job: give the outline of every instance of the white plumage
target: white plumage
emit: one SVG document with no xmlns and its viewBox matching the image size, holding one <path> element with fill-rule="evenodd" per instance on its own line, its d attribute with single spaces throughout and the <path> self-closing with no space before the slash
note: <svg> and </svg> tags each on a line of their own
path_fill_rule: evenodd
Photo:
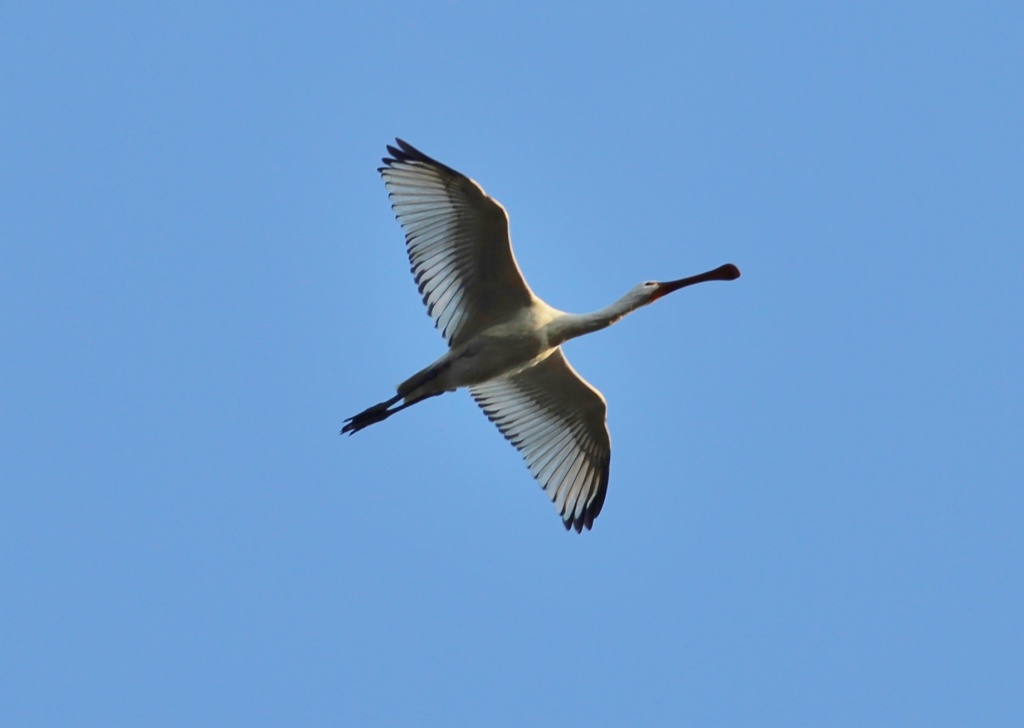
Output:
<svg viewBox="0 0 1024 728">
<path fill-rule="evenodd" d="M 341 432 L 352 434 L 426 398 L 465 386 L 501 433 L 519 450 L 531 472 L 553 500 L 566 528 L 591 528 L 604 503 L 609 478 L 610 446 L 604 397 L 571 367 L 560 348 L 563 341 L 606 327 L 636 309 L 682 287 L 709 280 L 733 280 L 740 274 L 731 263 L 705 273 L 666 283 L 642 282 L 614 304 L 591 314 L 575 315 L 554 309 L 531 292 L 515 260 L 509 238 L 507 212 L 473 180 L 431 158 L 399 139 L 380 169 L 397 218 L 404 229 L 411 269 L 430 316 L 450 347 L 446 354 L 399 385 L 395 396 L 348 419 Z"/>
</svg>

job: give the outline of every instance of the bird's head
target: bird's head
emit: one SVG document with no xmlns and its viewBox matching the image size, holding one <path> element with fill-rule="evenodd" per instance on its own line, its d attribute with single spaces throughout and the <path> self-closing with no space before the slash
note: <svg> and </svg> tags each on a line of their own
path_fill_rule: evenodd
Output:
<svg viewBox="0 0 1024 728">
<path fill-rule="evenodd" d="M 649 304 L 670 293 L 693 284 L 714 280 L 734 280 L 740 276 L 740 270 L 733 264 L 725 264 L 715 269 L 697 275 L 667 282 L 649 281 L 638 284 L 626 295 L 637 307 Z"/>
</svg>

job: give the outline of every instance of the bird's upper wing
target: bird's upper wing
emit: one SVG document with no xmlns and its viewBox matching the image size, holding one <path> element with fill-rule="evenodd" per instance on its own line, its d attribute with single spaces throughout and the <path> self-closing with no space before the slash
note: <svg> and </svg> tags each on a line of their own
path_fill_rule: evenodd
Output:
<svg viewBox="0 0 1024 728">
<path fill-rule="evenodd" d="M 471 179 L 429 157 L 399 138 L 396 146 L 388 146 L 389 157 L 383 159 L 384 166 L 379 169 L 389 193 L 396 216 L 404 229 L 412 271 L 430 315 L 451 347 L 463 342 L 488 326 L 508 319 L 518 310 L 530 304 L 533 296 L 516 263 L 510 244 L 507 214 L 502 206 Z"/>
<path fill-rule="evenodd" d="M 514 374 L 469 387 L 471 394 L 487 416 L 520 452 L 532 473 L 554 502 L 566 528 L 590 529 L 604 502 L 608 485 L 610 458 L 610 438 L 606 423 L 606 403 L 602 395 L 574 371 L 559 348 L 543 360 Z"/>
</svg>

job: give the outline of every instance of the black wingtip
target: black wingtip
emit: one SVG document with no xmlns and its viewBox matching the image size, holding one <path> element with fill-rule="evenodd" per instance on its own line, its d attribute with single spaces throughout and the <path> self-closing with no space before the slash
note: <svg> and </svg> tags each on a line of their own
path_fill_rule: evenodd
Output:
<svg viewBox="0 0 1024 728">
<path fill-rule="evenodd" d="M 390 156 L 381 158 L 385 165 L 390 165 L 397 162 L 436 162 L 403 139 L 396 137 L 395 142 L 397 146 L 389 144 L 385 146 L 389 155 Z"/>
<path fill-rule="evenodd" d="M 395 164 L 402 163 L 419 163 L 434 166 L 445 171 L 449 174 L 463 176 L 459 172 L 429 156 L 401 138 L 396 137 L 395 142 L 396 146 L 389 144 L 385 146 L 389 155 L 382 158 L 383 167 L 378 168 L 378 172 L 382 173 Z"/>
<path fill-rule="evenodd" d="M 584 529 L 591 530 L 593 526 L 593 521 L 597 514 L 589 506 L 581 516 L 577 518 L 570 515 L 568 519 L 563 519 L 563 525 L 567 532 L 573 530 L 581 534 Z"/>
<path fill-rule="evenodd" d="M 608 477 L 610 458 L 610 453 L 603 469 L 605 476 L 598 485 L 596 492 L 590 502 L 586 504 L 581 515 L 577 517 L 571 513 L 562 515 L 563 525 L 567 531 L 574 530 L 580 534 L 584 529 L 591 530 L 596 519 L 601 513 L 607 495 Z"/>
</svg>

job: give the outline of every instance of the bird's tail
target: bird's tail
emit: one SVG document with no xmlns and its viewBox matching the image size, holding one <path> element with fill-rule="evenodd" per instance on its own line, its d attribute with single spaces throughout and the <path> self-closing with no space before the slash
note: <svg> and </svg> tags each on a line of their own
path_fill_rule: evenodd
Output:
<svg viewBox="0 0 1024 728">
<path fill-rule="evenodd" d="M 347 419 L 339 434 L 351 435 L 371 425 L 384 420 L 396 413 L 423 400 L 440 393 L 423 396 L 407 401 L 396 407 L 392 407 L 403 398 L 401 394 L 397 394 L 390 399 L 379 403 Z"/>
</svg>

